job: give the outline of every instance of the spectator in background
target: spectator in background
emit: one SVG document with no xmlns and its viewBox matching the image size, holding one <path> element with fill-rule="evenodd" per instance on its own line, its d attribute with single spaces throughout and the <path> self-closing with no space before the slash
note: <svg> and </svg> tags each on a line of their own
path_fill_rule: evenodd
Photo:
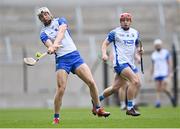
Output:
<svg viewBox="0 0 180 129">
<path fill-rule="evenodd" d="M 162 47 L 163 43 L 162 40 L 158 39 L 157 38 L 154 42 L 154 46 L 155 50 L 152 54 L 151 56 L 152 62 L 151 75 L 152 75 L 155 82 L 156 88 L 156 98 L 155 107 L 159 108 L 160 107 L 161 107 L 160 93 L 163 92 L 165 92 L 167 96 L 168 96 L 171 101 L 174 107 L 174 99 L 171 94 L 167 87 L 168 85 L 168 78 L 169 80 L 172 76 L 172 64 L 170 52 Z"/>
</svg>

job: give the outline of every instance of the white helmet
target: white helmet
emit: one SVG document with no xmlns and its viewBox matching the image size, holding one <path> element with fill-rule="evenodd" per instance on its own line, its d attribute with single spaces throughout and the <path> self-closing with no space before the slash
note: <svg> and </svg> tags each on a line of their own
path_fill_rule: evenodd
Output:
<svg viewBox="0 0 180 129">
<path fill-rule="evenodd" d="M 42 7 L 38 9 L 37 8 L 36 15 L 38 16 L 43 12 L 48 12 L 51 17 L 52 17 L 52 15 L 48 8 L 46 7 Z"/>
<path fill-rule="evenodd" d="M 161 41 L 163 40 L 157 39 L 155 40 L 154 41 L 154 45 L 160 45 L 164 42 Z"/>
</svg>

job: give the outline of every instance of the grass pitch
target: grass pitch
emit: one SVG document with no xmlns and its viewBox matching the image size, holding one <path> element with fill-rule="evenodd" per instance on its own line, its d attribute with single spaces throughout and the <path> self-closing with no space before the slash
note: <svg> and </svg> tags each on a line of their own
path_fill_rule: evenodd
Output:
<svg viewBox="0 0 180 129">
<path fill-rule="evenodd" d="M 109 107 L 111 108 L 106 108 L 106 110 L 111 112 L 111 115 L 107 118 L 98 118 L 98 117 L 91 114 L 91 109 L 89 108 L 67 109 L 62 109 L 61 114 L 61 120 L 59 125 L 52 125 L 52 122 L 53 114 L 52 110 L 46 109 L 1 109 L 0 112 L 0 128 L 60 128 L 58 127 L 65 128 L 180 128 L 180 107 L 175 108 L 169 107 L 163 107 L 159 109 L 155 109 L 154 107 L 144 107 L 140 108 L 141 116 L 135 117 L 125 115 L 125 111 L 119 111 L 121 110 L 117 107 Z"/>
</svg>

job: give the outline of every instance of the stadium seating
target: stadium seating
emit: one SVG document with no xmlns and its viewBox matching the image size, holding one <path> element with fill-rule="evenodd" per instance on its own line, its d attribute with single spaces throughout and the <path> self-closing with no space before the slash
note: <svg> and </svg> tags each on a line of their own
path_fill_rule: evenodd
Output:
<svg viewBox="0 0 180 129">
<path fill-rule="evenodd" d="M 90 36 L 95 39 L 95 48 L 94 52 L 97 54 L 100 50 L 100 46 L 106 35 L 110 30 L 119 25 L 119 18 L 118 20 L 119 11 L 128 12 L 132 13 L 133 17 L 133 27 L 140 31 L 145 51 L 147 51 L 144 56 L 145 70 L 143 89 L 152 89 L 154 85 L 147 85 L 147 81 L 149 77 L 149 69 L 145 68 L 150 65 L 150 53 L 153 49 L 152 43 L 155 38 L 162 37 L 165 41 L 165 47 L 171 50 L 172 41 L 172 37 L 174 33 L 180 34 L 180 19 L 179 21 L 180 13 L 180 3 L 175 0 L 170 1 L 166 0 L 162 0 L 162 4 L 165 20 L 165 27 L 160 24 L 159 4 L 156 0 L 142 1 L 138 2 L 135 0 L 121 1 L 115 0 L 114 2 L 106 0 L 102 1 L 96 1 L 86 2 L 79 0 L 74 4 L 73 0 L 66 1 L 63 5 L 62 3 L 54 0 L 51 3 L 47 4 L 49 2 L 40 3 L 35 0 L 32 0 L 31 3 L 27 2 L 23 2 L 20 0 L 14 0 L 11 2 L 7 1 L 0 2 L 0 81 L 0 102 L 1 100 L 0 107 L 39 107 L 46 106 L 52 101 L 47 101 L 52 99 L 55 91 L 55 70 L 53 61 L 55 57 L 49 56 L 44 59 L 36 66 L 27 68 L 27 82 L 25 82 L 24 71 L 23 62 L 22 60 L 24 56 L 33 56 L 36 51 L 45 51 L 43 46 L 39 39 L 39 30 L 37 26 L 38 22 L 36 22 L 35 13 L 35 8 L 42 6 L 46 6 L 46 4 L 55 16 L 63 16 L 67 18 L 72 34 L 74 40 L 83 57 L 89 66 L 92 67 L 95 61 L 98 60 L 98 56 L 92 61 L 90 56 L 91 51 L 90 46 Z M 64 106 L 88 106 L 91 104 L 85 101 L 85 98 L 90 99 L 87 95 L 88 91 L 85 87 L 81 87 L 85 84 L 74 76 L 70 75 L 64 102 Z M 102 70 L 102 65 L 98 65 L 94 75 L 101 93 L 103 89 Z M 11 46 L 12 60 L 8 62 L 7 55 L 8 51 L 7 44 L 5 42 L 5 37 L 9 37 Z M 77 27 L 77 16 L 76 12 L 78 7 L 81 10 L 82 22 L 80 33 Z M 148 103 L 153 103 L 154 94 L 147 94 L 140 97 L 140 99 L 146 101 L 149 97 Z M 24 84 L 27 84 L 28 88 L 28 94 L 24 93 Z M 110 69 L 110 81 L 112 81 L 113 73 Z M 74 101 L 78 99 L 79 104 Z M 16 4 L 21 1 L 23 3 Z M 177 38 L 180 38 L 179 34 Z"/>
</svg>

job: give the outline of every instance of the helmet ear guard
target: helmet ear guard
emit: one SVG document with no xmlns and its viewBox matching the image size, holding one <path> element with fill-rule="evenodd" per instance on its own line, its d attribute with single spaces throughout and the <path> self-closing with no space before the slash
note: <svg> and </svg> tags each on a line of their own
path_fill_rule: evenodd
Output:
<svg viewBox="0 0 180 129">
<path fill-rule="evenodd" d="M 130 20 L 132 23 L 132 15 L 129 13 L 123 13 L 121 14 L 120 15 L 120 22 L 125 20 L 126 19 Z"/>
</svg>

